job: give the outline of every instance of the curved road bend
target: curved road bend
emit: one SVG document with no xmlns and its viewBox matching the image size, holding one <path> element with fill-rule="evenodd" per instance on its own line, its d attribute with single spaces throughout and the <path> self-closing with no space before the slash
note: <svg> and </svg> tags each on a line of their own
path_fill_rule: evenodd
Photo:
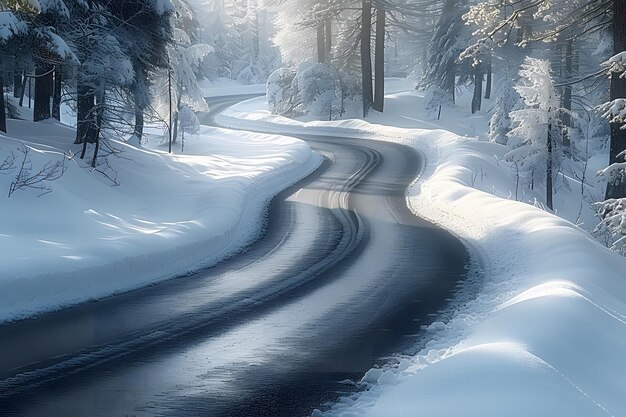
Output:
<svg viewBox="0 0 626 417">
<path fill-rule="evenodd" d="M 302 416 L 353 388 L 339 381 L 355 379 L 384 358 L 411 345 L 420 325 L 443 306 L 464 274 L 467 256 L 464 246 L 449 234 L 412 215 L 405 205 L 404 190 L 417 174 L 421 163 L 418 155 L 407 147 L 388 143 L 320 137 L 302 137 L 327 158 L 324 164 L 312 175 L 276 197 L 270 205 L 267 233 L 244 253 L 207 270 L 114 297 L 0 327 L 0 416 L 158 416 Z M 214 99 L 216 111 L 237 100 Z"/>
</svg>

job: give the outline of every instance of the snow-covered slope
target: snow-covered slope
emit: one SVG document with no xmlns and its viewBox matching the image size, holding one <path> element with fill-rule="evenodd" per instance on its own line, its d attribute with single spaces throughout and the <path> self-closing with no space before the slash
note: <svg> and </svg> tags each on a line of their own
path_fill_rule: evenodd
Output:
<svg viewBox="0 0 626 417">
<path fill-rule="evenodd" d="M 116 176 L 120 186 L 112 186 L 111 180 L 87 167 L 87 162 L 75 157 L 65 162 L 66 173 L 59 179 L 48 184 L 53 191 L 38 198 L 37 190 L 19 190 L 6 199 L 9 186 L 15 179 L 23 155 L 20 151 L 22 140 L 28 150 L 34 173 L 49 161 L 63 160 L 63 152 L 78 152 L 80 148 L 72 145 L 74 129 L 50 122 L 36 124 L 24 121 L 9 120 L 8 135 L 0 135 L 0 163 L 12 153 L 16 156 L 16 168 L 0 176 L 0 192 L 5 194 L 0 203 L 0 321 L 14 319 L 131 289 L 210 265 L 236 252 L 258 236 L 262 228 L 263 211 L 270 198 L 316 168 L 321 160 L 304 142 L 284 137 L 237 132 L 205 127 L 186 141 L 185 153 L 170 156 L 161 149 L 136 148 L 122 143 L 114 143 L 121 155 L 108 158 L 114 170 L 105 171 L 112 178 Z"/>
<path fill-rule="evenodd" d="M 423 119 L 418 108 L 382 115 L 374 113 L 368 122 L 360 120 L 306 123 L 269 115 L 261 100 L 252 100 L 231 109 L 219 119 L 223 124 L 244 123 L 254 128 L 283 132 L 327 133 L 329 127 L 337 128 L 336 133 L 405 143 L 423 153 L 428 163 L 421 177 L 407 192 L 408 203 L 415 212 L 456 233 L 482 257 L 480 289 L 477 295 L 465 298 L 461 293 L 444 322 L 435 322 L 423 329 L 430 340 L 418 355 L 403 359 L 398 366 L 371 370 L 363 379 L 369 390 L 337 404 L 324 414 L 331 416 L 414 417 L 487 416 L 626 416 L 626 360 L 626 260 L 605 248 L 574 224 L 531 205 L 515 201 L 515 177 L 501 161 L 506 147 L 458 135 L 463 134 L 480 135 L 484 118 L 455 114 L 436 122 Z M 396 108 L 413 93 L 388 96 L 387 108 Z M 580 205 L 571 193 L 562 203 Z"/>
</svg>

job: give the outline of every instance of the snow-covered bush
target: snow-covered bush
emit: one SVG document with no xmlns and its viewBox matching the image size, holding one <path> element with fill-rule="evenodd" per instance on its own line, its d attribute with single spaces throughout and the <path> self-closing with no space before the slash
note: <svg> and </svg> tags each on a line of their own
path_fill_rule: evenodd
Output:
<svg viewBox="0 0 626 417">
<path fill-rule="evenodd" d="M 424 108 L 428 116 L 432 119 L 439 119 L 440 115 L 440 112 L 443 107 L 448 107 L 453 105 L 450 95 L 446 93 L 443 89 L 435 86 L 430 86 L 427 91 L 424 98 Z"/>
<path fill-rule="evenodd" d="M 532 187 L 537 180 L 544 180 L 547 188 L 547 201 L 550 208 L 552 196 L 551 191 L 553 178 L 559 169 L 562 150 L 559 143 L 561 133 L 559 125 L 560 121 L 560 99 L 551 75 L 550 63 L 548 61 L 527 57 L 520 70 L 520 81 L 515 87 L 523 102 L 523 108 L 509 112 L 514 127 L 508 134 L 509 144 L 513 149 L 505 155 L 505 159 L 511 163 L 514 167 L 516 174 L 530 181 Z"/>
<path fill-rule="evenodd" d="M 322 64 L 314 64 L 301 67 L 294 81 L 295 81 L 300 100 L 304 113 L 318 117 L 327 118 L 331 120 L 342 111 L 341 106 L 342 89 L 341 84 L 341 78 L 337 70 L 330 65 Z"/>
<path fill-rule="evenodd" d="M 295 98 L 292 85 L 297 73 L 293 68 L 279 68 L 271 74 L 268 78 L 266 86 L 266 97 L 270 111 L 274 114 L 285 115 L 291 114 L 293 112 L 296 105 Z"/>
<path fill-rule="evenodd" d="M 346 103 L 352 103 L 357 95 L 358 86 L 348 77 L 344 78 L 338 70 L 330 65 L 305 61 L 299 67 L 297 71 L 290 68 L 281 68 L 270 75 L 267 84 L 267 100 L 271 113 L 292 116 L 304 114 L 328 120 L 336 119 L 346 114 Z"/>
</svg>

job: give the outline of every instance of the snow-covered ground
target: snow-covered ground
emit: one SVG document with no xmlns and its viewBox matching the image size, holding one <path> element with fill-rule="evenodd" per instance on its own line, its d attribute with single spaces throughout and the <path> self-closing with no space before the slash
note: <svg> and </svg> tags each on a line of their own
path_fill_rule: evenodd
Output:
<svg viewBox="0 0 626 417">
<path fill-rule="evenodd" d="M 408 203 L 414 212 L 456 233 L 482 260 L 475 273 L 479 273 L 481 289 L 477 295 L 466 297 L 461 293 L 442 322 L 435 322 L 424 328 L 428 341 L 416 356 L 403 358 L 398 365 L 372 370 L 362 379 L 368 390 L 335 404 L 325 415 L 386 417 L 403 416 L 499 416 L 617 416 L 626 415 L 626 291 L 626 260 L 597 243 L 586 231 L 570 222 L 531 204 L 515 201 L 515 176 L 502 160 L 507 147 L 477 139 L 485 136 L 485 114 L 469 115 L 464 102 L 453 110 L 445 110 L 440 121 L 430 120 L 423 115 L 421 94 L 415 91 L 388 95 L 385 115 L 373 112 L 367 120 L 348 120 L 329 122 L 304 122 L 271 115 L 262 99 L 249 100 L 228 110 L 218 118 L 219 123 L 278 133 L 326 133 L 399 142 L 413 147 L 424 155 L 427 168 L 407 192 Z M 558 189 L 555 201 L 557 212 L 573 221 L 590 224 L 594 222 L 592 209 L 582 202 L 577 191 Z M 529 191 L 524 201 L 541 201 L 541 191 L 537 194 Z M 601 186 L 590 183 L 592 190 Z"/>
<path fill-rule="evenodd" d="M 72 144 L 75 132 L 71 127 L 51 122 L 36 123 L 9 119 L 7 135 L 0 135 L 0 164 L 12 154 L 16 157 L 14 169 L 0 172 L 0 189 L 4 195 L 0 206 L 0 322 L 23 317 L 131 289 L 208 266 L 240 250 L 261 234 L 263 223 L 263 212 L 269 199 L 316 168 L 322 159 L 302 141 L 285 137 L 231 131 L 206 127 L 186 141 L 184 154 L 168 155 L 162 146 L 137 148 L 118 142 L 113 143 L 121 155 L 108 158 L 113 169 L 105 171 L 108 176 L 117 179 L 119 187 L 101 173 L 91 172 L 87 162 L 75 157 L 65 160 L 66 171 L 62 177 L 46 184 L 52 191 L 38 198 L 40 192 L 32 189 L 16 190 L 9 199 L 5 196 L 17 176 L 24 154 L 20 149 L 28 149 L 28 158 L 34 174 L 49 161 L 61 161 L 71 152 L 80 152 L 80 147 Z"/>
</svg>

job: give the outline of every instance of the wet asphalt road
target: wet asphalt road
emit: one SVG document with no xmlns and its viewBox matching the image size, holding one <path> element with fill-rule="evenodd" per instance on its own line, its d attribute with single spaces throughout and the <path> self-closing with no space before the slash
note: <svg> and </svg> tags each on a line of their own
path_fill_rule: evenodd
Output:
<svg viewBox="0 0 626 417">
<path fill-rule="evenodd" d="M 445 304 L 464 275 L 468 259 L 464 246 L 448 233 L 414 216 L 406 207 L 404 192 L 419 172 L 422 161 L 412 149 L 396 144 L 329 137 L 301 136 L 326 158 L 319 170 L 273 199 L 268 210 L 267 233 L 244 253 L 207 270 L 114 297 L 0 327 L 0 416 L 268 416 L 303 416 L 355 388 L 340 381 L 359 379 L 371 366 L 414 345 L 421 324 L 427 324 Z M 230 97 L 210 100 L 214 113 L 237 100 Z M 206 114 L 202 122 L 211 123 L 213 114 Z"/>
</svg>

